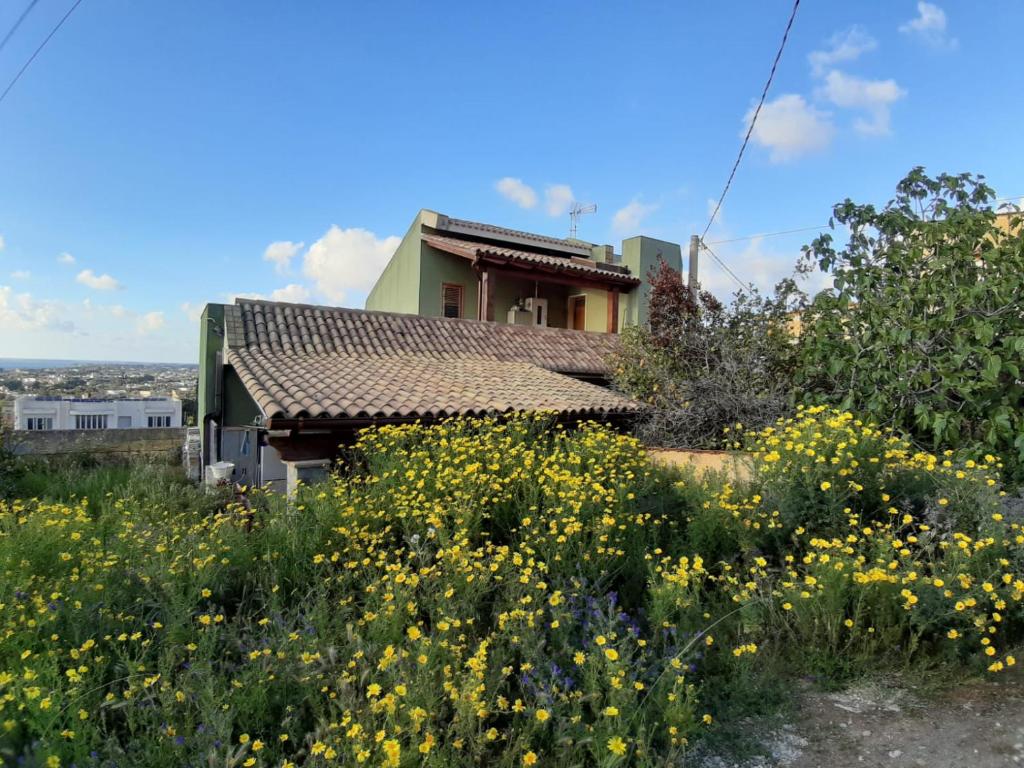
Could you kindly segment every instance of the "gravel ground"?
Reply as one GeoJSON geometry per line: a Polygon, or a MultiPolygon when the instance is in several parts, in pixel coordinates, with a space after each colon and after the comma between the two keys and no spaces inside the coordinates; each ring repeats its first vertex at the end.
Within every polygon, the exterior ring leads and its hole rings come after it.
{"type": "Polygon", "coordinates": [[[695,757],[688,762],[695,768],[840,768],[847,765],[868,768],[999,768],[1024,764],[1024,674],[1017,670],[982,681],[962,684],[945,691],[922,697],[894,684],[865,683],[840,693],[802,692],[795,721],[771,730],[759,740],[768,756],[737,762],[711,756],[695,757]]]}

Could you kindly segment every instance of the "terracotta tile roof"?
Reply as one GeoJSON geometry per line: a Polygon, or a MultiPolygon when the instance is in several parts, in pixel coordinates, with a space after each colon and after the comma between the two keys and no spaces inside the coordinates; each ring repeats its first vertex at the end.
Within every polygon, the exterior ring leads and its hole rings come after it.
{"type": "Polygon", "coordinates": [[[577,257],[573,258],[562,257],[439,235],[423,235],[423,241],[429,245],[449,253],[471,259],[517,264],[541,269],[547,271],[578,275],[603,282],[632,287],[641,283],[640,279],[619,268],[604,266],[590,259],[577,257]]]}
{"type": "Polygon", "coordinates": [[[526,362],[548,370],[575,375],[607,376],[609,372],[607,360],[619,341],[616,335],[561,329],[518,326],[458,319],[434,318],[394,313],[239,299],[235,305],[227,307],[225,318],[228,346],[265,354],[310,355],[389,356],[411,354],[440,359],[468,357],[488,360],[526,362]]]}
{"type": "Polygon", "coordinates": [[[445,359],[416,355],[378,355],[340,354],[300,355],[231,349],[227,357],[251,395],[269,419],[319,418],[336,419],[387,418],[438,418],[524,410],[551,410],[570,416],[597,416],[634,413],[640,406],[626,398],[605,388],[542,369],[527,362],[512,362],[472,357],[445,359]]]}
{"type": "Polygon", "coordinates": [[[431,418],[523,410],[550,410],[574,417],[634,414],[642,406],[604,387],[582,381],[572,376],[607,376],[609,356],[618,340],[611,335],[552,329],[240,299],[225,312],[229,363],[237,372],[244,386],[269,419],[315,418],[336,419],[388,418],[431,418]]]}

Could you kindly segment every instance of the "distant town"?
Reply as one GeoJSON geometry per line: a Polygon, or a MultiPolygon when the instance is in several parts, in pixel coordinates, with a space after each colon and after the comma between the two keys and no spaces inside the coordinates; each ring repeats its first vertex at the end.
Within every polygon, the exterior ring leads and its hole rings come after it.
{"type": "Polygon", "coordinates": [[[171,397],[182,401],[182,416],[185,424],[194,423],[195,416],[198,369],[197,365],[181,364],[14,359],[0,358],[0,422],[8,426],[12,426],[14,399],[22,395],[85,398],[134,398],[171,397]]]}

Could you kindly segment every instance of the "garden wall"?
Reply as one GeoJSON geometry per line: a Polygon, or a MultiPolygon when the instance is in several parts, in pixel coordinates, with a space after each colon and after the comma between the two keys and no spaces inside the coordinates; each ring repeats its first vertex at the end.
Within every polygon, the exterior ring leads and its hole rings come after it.
{"type": "Polygon", "coordinates": [[[121,461],[131,458],[155,460],[179,461],[186,434],[186,428],[153,428],[145,429],[14,431],[8,433],[8,445],[16,456],[53,457],[83,455],[102,461],[121,461]]]}
{"type": "Polygon", "coordinates": [[[750,456],[742,452],[707,450],[693,450],[654,448],[647,448],[647,452],[653,461],[668,465],[692,469],[698,477],[710,471],[725,474],[736,479],[745,480],[750,478],[753,470],[750,456]]]}

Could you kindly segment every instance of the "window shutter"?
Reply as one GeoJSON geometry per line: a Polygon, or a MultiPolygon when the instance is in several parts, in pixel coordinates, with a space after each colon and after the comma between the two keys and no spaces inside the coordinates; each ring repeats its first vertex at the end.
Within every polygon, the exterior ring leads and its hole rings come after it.
{"type": "Polygon", "coordinates": [[[463,285],[444,283],[442,286],[442,316],[448,318],[461,318],[463,315],[463,285]]]}

